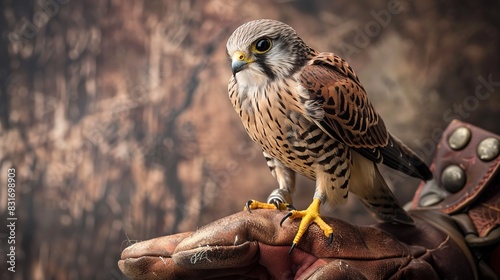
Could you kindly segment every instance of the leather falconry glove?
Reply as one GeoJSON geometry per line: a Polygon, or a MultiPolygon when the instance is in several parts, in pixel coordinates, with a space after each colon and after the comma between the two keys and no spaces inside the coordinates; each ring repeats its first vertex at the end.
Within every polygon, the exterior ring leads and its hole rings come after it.
{"type": "Polygon", "coordinates": [[[360,227],[332,218],[326,218],[326,222],[335,227],[336,233],[332,245],[316,225],[311,226],[301,242],[290,256],[288,252],[300,221],[287,223],[280,227],[279,223],[286,213],[275,210],[255,210],[250,213],[244,211],[218,220],[192,233],[184,233],[157,238],[134,244],[123,251],[119,266],[123,273],[132,279],[390,279],[417,279],[474,279],[474,272],[472,259],[460,234],[447,216],[438,212],[419,211],[412,214],[416,222],[415,226],[380,224],[376,226],[360,227]]]}
{"type": "Polygon", "coordinates": [[[432,167],[434,179],[420,186],[409,212],[416,225],[381,223],[371,226],[356,226],[337,219],[324,217],[325,221],[335,229],[333,244],[329,243],[322,230],[316,225],[311,226],[291,255],[287,254],[300,221],[289,221],[280,226],[280,222],[286,213],[275,210],[264,210],[243,211],[208,224],[194,232],[181,233],[157,238],[137,243],[123,250],[119,266],[123,273],[133,279],[498,279],[500,259],[500,209],[500,198],[498,169],[500,158],[490,146],[484,147],[483,140],[500,139],[498,136],[464,123],[453,121],[444,133],[438,147],[432,167]],[[447,167],[452,165],[461,168],[468,180],[457,180],[464,183],[452,182],[461,176],[452,176],[451,183],[447,177],[447,167]],[[468,130],[469,138],[465,144],[457,140],[456,130],[464,135],[464,127],[468,130]]]}

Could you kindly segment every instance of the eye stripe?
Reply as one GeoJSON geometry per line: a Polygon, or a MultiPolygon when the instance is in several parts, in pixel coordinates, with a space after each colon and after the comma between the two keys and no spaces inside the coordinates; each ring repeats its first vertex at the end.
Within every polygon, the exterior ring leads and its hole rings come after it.
{"type": "Polygon", "coordinates": [[[256,62],[263,70],[270,80],[274,80],[275,79],[275,75],[272,70],[266,63],[266,56],[264,55],[262,56],[258,56],[256,60],[256,62]]]}

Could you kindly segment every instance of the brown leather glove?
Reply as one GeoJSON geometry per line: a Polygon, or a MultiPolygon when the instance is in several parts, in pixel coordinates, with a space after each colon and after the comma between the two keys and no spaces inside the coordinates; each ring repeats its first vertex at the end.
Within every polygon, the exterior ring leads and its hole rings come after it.
{"type": "Polygon", "coordinates": [[[369,227],[357,227],[336,219],[323,217],[335,230],[333,244],[328,243],[321,230],[315,225],[310,227],[293,253],[289,257],[288,250],[300,221],[287,221],[282,228],[278,224],[286,213],[273,210],[256,210],[251,213],[241,212],[212,223],[193,233],[185,233],[157,238],[135,244],[125,249],[119,262],[120,269],[128,276],[135,279],[329,279],[337,278],[346,279],[416,278],[421,279],[451,278],[456,279],[498,279],[500,272],[498,264],[500,257],[500,175],[500,136],[465,123],[455,120],[446,129],[437,147],[436,155],[432,167],[434,179],[421,185],[415,195],[410,213],[416,222],[415,226],[388,224],[379,224],[369,227]]]}
{"type": "Polygon", "coordinates": [[[300,221],[286,221],[281,228],[279,223],[286,213],[275,210],[255,210],[250,213],[244,211],[211,223],[193,233],[182,233],[153,239],[134,244],[123,251],[119,265],[123,273],[132,279],[390,279],[472,279],[477,278],[474,261],[460,234],[449,217],[437,211],[415,211],[411,213],[416,222],[415,226],[388,224],[360,227],[333,218],[323,217],[335,229],[333,243],[329,244],[327,239],[316,225],[311,226],[290,256],[288,252],[300,221]]]}

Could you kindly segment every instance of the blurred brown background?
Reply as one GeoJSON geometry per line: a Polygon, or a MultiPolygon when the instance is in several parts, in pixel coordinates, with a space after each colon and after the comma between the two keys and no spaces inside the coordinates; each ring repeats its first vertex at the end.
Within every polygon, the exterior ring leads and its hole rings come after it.
{"type": "MultiPolygon", "coordinates": [[[[500,79],[500,5],[498,1],[414,1],[408,0],[352,1],[348,0],[328,1],[232,1],[228,0],[194,1],[3,0],[0,5],[0,185],[0,279],[123,279],[116,265],[122,248],[132,242],[181,231],[194,230],[199,226],[240,210],[249,198],[264,199],[277,185],[269,172],[258,147],[249,140],[227,97],[227,82],[231,74],[224,43],[233,30],[242,23],[255,18],[274,18],[289,23],[316,50],[335,52],[348,60],[358,74],[375,106],[392,132],[412,147],[430,164],[438,136],[452,118],[457,118],[499,133],[500,79]],[[7,214],[6,184],[8,168],[17,168],[17,271],[14,275],[6,270],[7,230],[5,226],[7,214]]],[[[403,203],[411,198],[418,181],[384,169],[387,180],[403,203]]],[[[332,212],[323,212],[355,223],[372,223],[367,213],[352,196],[348,205],[332,212]]],[[[296,207],[305,207],[311,201],[314,183],[301,178],[295,198],[296,207]]]]}

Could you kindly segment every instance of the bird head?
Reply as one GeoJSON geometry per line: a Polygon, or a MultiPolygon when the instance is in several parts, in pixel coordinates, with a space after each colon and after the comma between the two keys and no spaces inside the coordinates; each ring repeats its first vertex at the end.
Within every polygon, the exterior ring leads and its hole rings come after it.
{"type": "Polygon", "coordinates": [[[254,85],[266,84],[278,78],[287,78],[303,67],[309,58],[308,54],[314,51],[307,46],[291,27],[279,21],[267,19],[261,19],[248,22],[237,28],[229,38],[226,46],[228,54],[231,60],[231,66],[233,75],[239,84],[254,85]]]}

